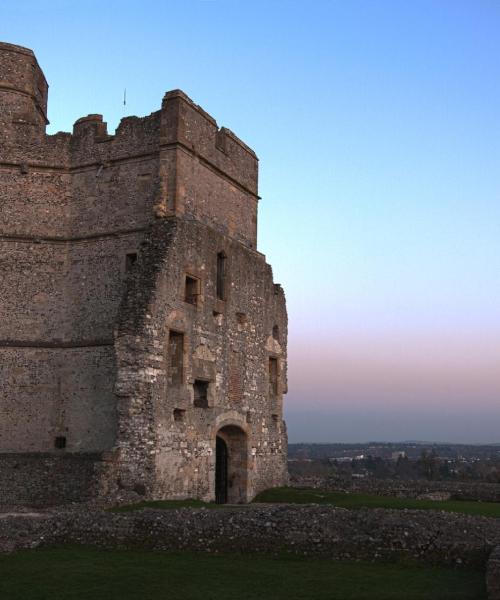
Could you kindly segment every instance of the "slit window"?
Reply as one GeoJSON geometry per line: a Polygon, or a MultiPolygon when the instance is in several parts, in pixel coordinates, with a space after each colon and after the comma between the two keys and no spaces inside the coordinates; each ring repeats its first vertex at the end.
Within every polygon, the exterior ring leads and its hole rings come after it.
{"type": "Polygon", "coordinates": [[[62,449],[66,448],[66,437],[64,436],[57,436],[54,441],[54,445],[56,449],[62,449]]]}
{"type": "Polygon", "coordinates": [[[227,258],[224,252],[220,252],[217,256],[217,275],[216,286],[217,298],[221,300],[225,300],[226,296],[225,294],[226,280],[227,258]]]}
{"type": "Polygon", "coordinates": [[[168,363],[170,383],[176,385],[182,384],[183,380],[184,346],[184,334],[170,330],[169,336],[168,351],[168,363]]]}
{"type": "Polygon", "coordinates": [[[200,283],[198,279],[188,275],[186,275],[185,282],[185,289],[184,300],[188,303],[194,305],[198,305],[198,298],[200,294],[200,283]]]}
{"type": "Polygon", "coordinates": [[[278,362],[276,358],[271,357],[269,360],[269,397],[273,399],[278,396],[278,362]]]}
{"type": "Polygon", "coordinates": [[[133,253],[127,253],[126,256],[126,270],[127,272],[131,270],[136,263],[138,258],[138,256],[136,252],[131,252],[133,253]]]}
{"type": "Polygon", "coordinates": [[[194,406],[198,408],[208,408],[208,396],[209,382],[201,380],[195,380],[193,387],[194,389],[194,406]]]}

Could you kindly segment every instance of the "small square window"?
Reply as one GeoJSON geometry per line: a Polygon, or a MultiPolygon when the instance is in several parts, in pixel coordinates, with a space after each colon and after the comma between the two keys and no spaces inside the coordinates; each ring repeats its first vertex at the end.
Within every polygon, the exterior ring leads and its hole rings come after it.
{"type": "Polygon", "coordinates": [[[194,389],[194,406],[198,408],[208,408],[208,398],[209,382],[201,380],[195,380],[193,387],[194,389]]]}
{"type": "Polygon", "coordinates": [[[56,449],[62,449],[66,448],[66,437],[62,436],[57,436],[54,441],[54,445],[56,449]]]}
{"type": "Polygon", "coordinates": [[[131,270],[136,263],[138,258],[138,256],[136,252],[132,252],[134,253],[127,253],[126,256],[126,270],[127,272],[131,270]]]}
{"type": "Polygon", "coordinates": [[[173,410],[174,421],[179,422],[183,422],[185,419],[185,412],[187,412],[183,409],[179,409],[177,408],[173,410]]]}
{"type": "Polygon", "coordinates": [[[188,303],[194,305],[198,305],[198,298],[200,294],[200,285],[199,279],[186,275],[185,282],[185,295],[184,300],[188,303]]]}

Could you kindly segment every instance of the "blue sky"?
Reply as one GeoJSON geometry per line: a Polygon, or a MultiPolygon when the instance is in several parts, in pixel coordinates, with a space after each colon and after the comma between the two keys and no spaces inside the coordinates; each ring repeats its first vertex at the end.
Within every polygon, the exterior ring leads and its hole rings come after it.
{"type": "Polygon", "coordinates": [[[165,90],[180,88],[255,149],[260,159],[260,194],[259,249],[266,254],[287,293],[290,323],[290,374],[286,413],[291,441],[390,439],[402,438],[500,442],[500,3],[492,0],[421,0],[307,1],[283,0],[61,1],[0,0],[0,39],[33,48],[49,82],[49,131],[68,130],[79,116],[101,112],[113,130],[125,114],[144,115],[158,109],[165,90]],[[127,107],[122,105],[123,88],[127,87],[127,107]]]}

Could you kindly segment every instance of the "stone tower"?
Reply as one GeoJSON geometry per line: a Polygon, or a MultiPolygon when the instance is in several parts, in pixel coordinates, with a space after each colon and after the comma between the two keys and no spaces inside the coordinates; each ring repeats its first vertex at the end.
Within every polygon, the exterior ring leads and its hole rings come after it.
{"type": "Polygon", "coordinates": [[[160,110],[144,118],[126,117],[111,136],[100,114],[77,119],[72,133],[45,134],[48,84],[31,50],[0,42],[0,419],[0,503],[44,505],[102,497],[112,498],[127,491],[149,498],[193,498],[244,503],[261,490],[286,483],[286,431],[282,415],[282,398],[286,390],[287,317],[283,290],[273,280],[271,268],[256,248],[258,160],[251,149],[178,90],[166,93],[160,110]]]}

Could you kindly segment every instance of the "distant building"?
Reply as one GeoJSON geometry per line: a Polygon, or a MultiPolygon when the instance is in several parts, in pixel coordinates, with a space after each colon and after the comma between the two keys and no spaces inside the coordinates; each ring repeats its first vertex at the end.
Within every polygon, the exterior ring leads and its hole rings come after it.
{"type": "Polygon", "coordinates": [[[391,460],[396,461],[401,458],[406,458],[406,452],[404,451],[395,451],[397,452],[392,452],[391,456],[391,460]]]}

